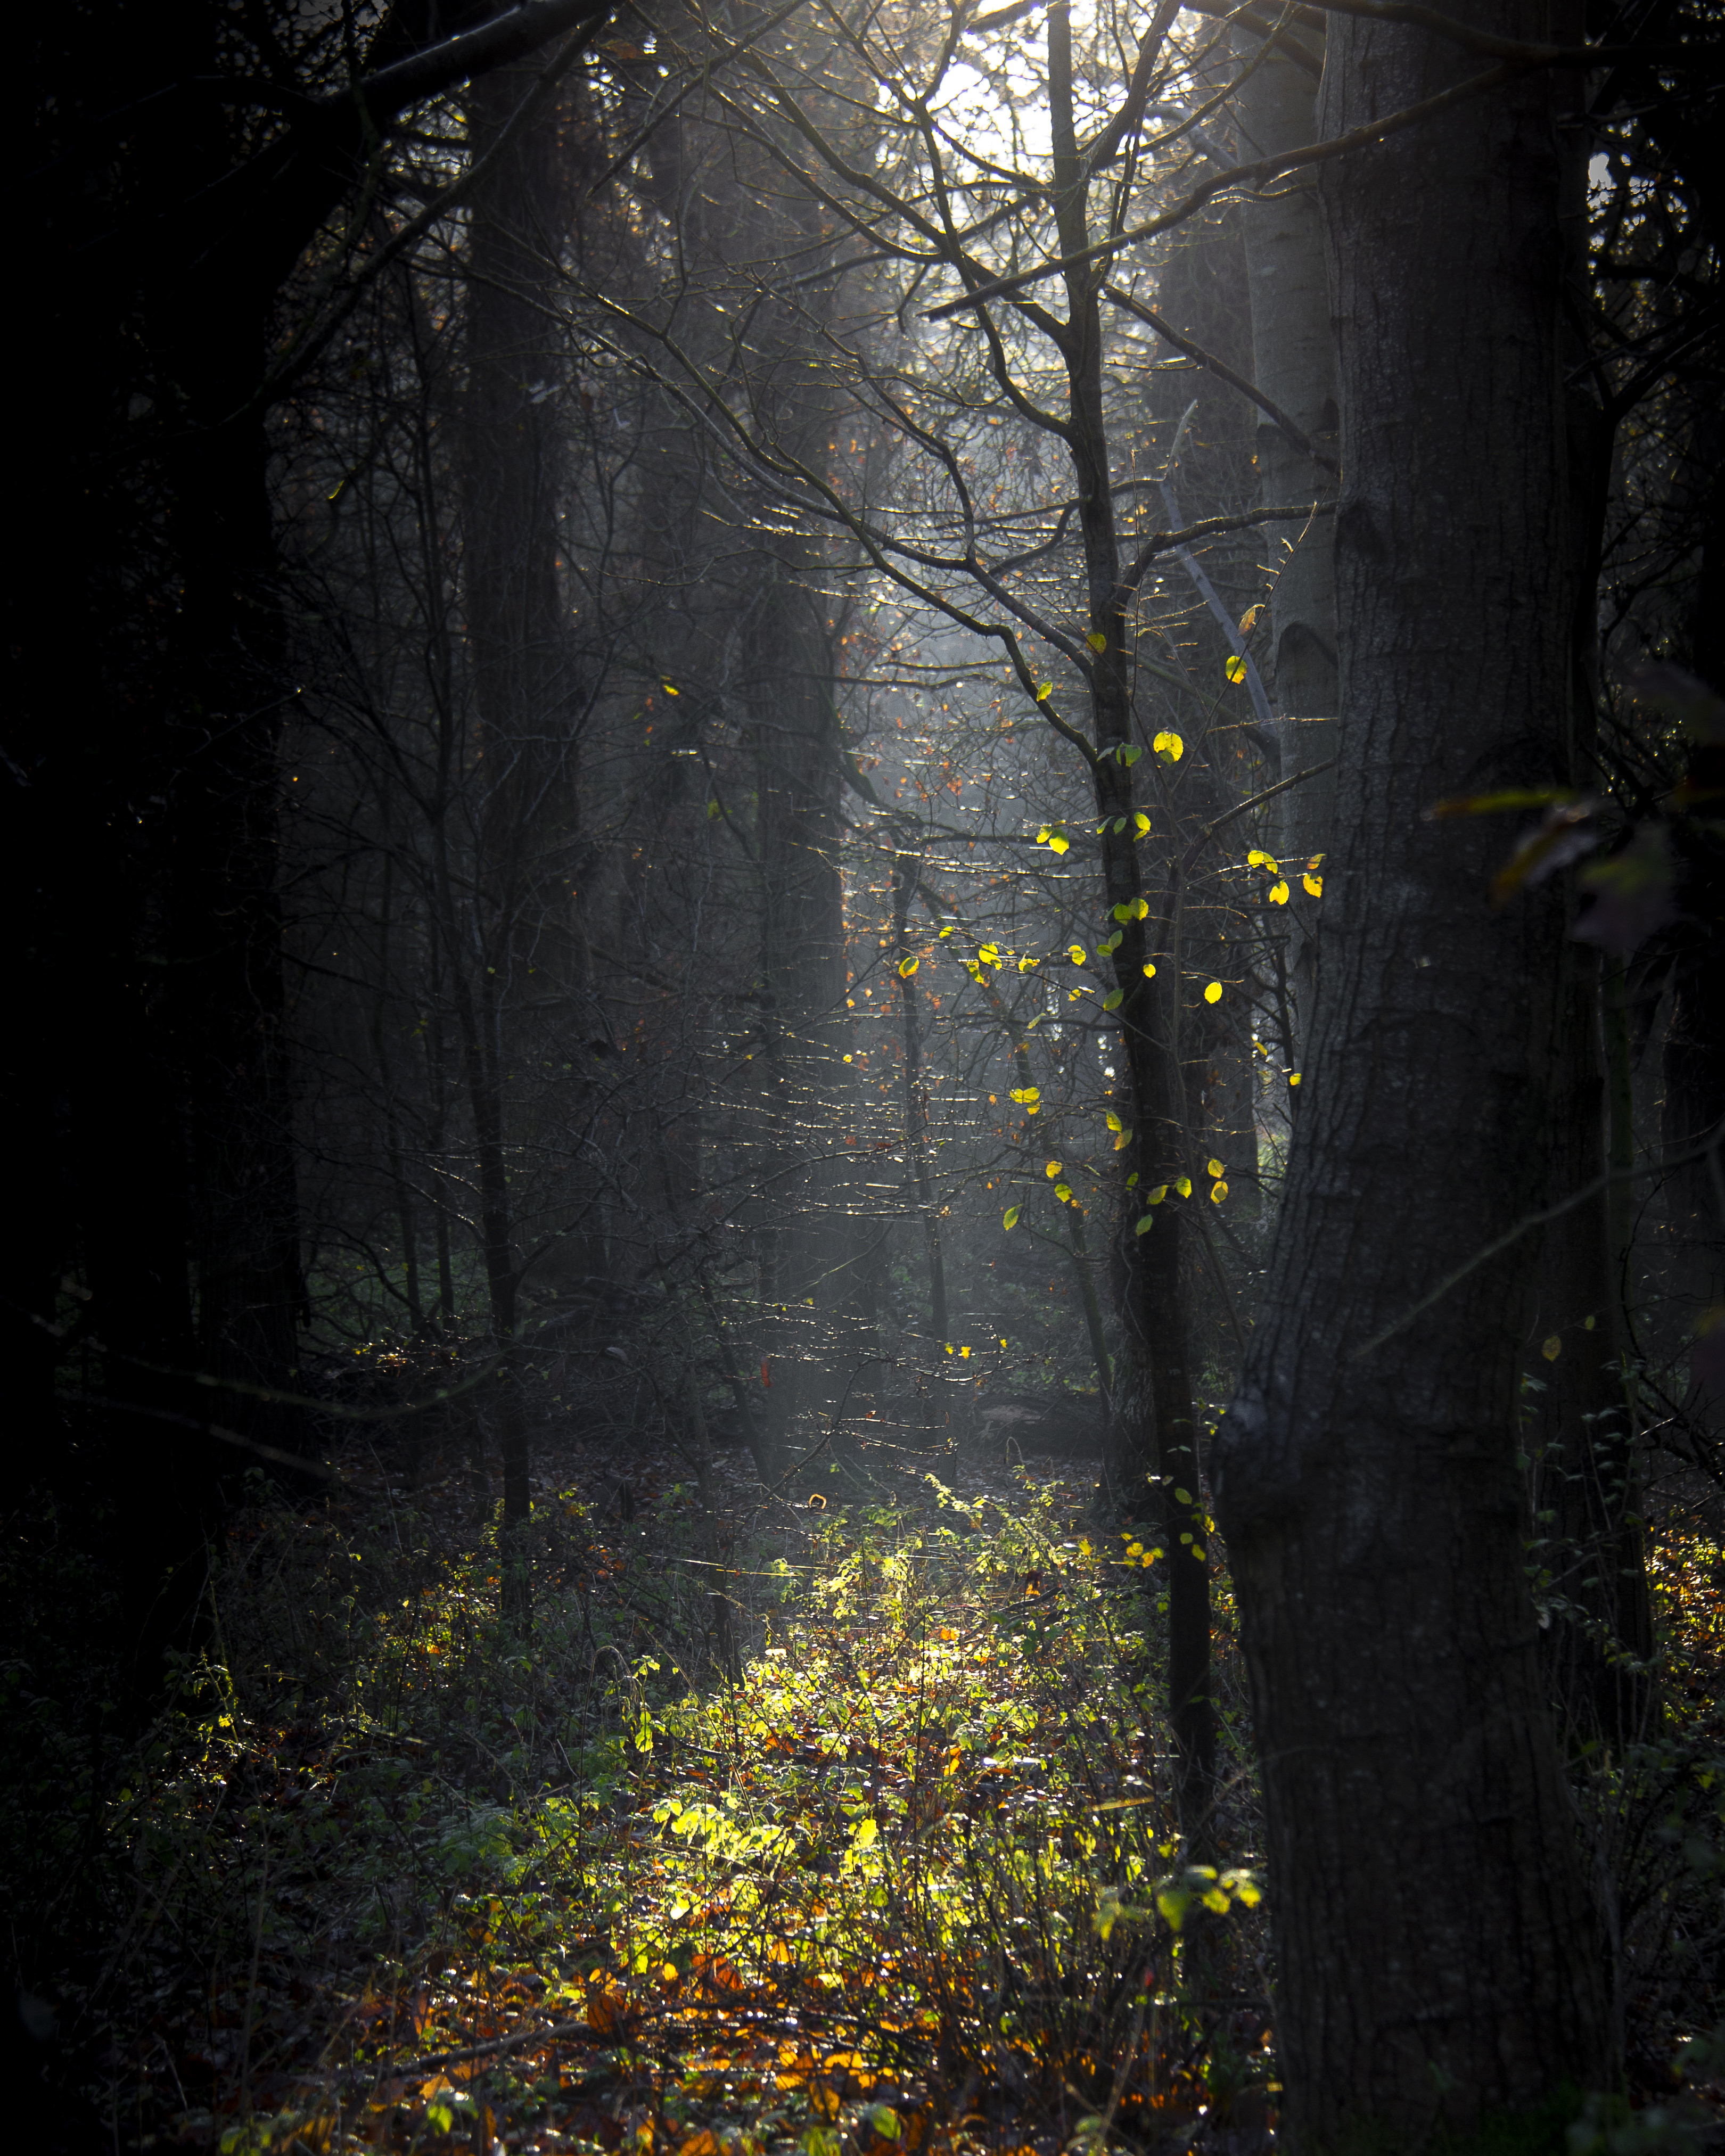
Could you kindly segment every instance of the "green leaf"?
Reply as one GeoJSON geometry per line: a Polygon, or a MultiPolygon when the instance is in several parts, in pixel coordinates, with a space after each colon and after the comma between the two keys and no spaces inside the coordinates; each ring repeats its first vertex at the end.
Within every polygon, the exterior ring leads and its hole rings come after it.
{"type": "Polygon", "coordinates": [[[1146,1234],[1153,1227],[1155,1221],[1154,1213],[1147,1212],[1140,1217],[1136,1224],[1135,1234],[1140,1235],[1146,1234]]]}
{"type": "Polygon", "coordinates": [[[1117,988],[1103,998],[1102,1008],[1105,1013],[1115,1011],[1122,1005],[1124,997],[1124,990],[1117,988]]]}

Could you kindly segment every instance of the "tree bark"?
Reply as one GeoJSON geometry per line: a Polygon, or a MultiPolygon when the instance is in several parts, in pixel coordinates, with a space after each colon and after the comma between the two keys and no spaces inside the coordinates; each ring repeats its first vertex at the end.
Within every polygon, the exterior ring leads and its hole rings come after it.
{"type": "MultiPolygon", "coordinates": [[[[1251,309],[1254,380],[1315,444],[1332,453],[1336,444],[1335,356],[1326,280],[1323,234],[1315,180],[1302,175],[1240,205],[1251,309]]],[[[1271,540],[1277,571],[1271,594],[1273,696],[1284,777],[1334,756],[1337,689],[1333,532],[1330,520],[1320,517],[1289,542],[1280,534],[1271,540]]],[[[1328,849],[1335,782],[1331,772],[1279,797],[1274,845],[1290,883],[1287,962],[1296,1070],[1315,988],[1317,945],[1315,903],[1304,891],[1301,875],[1309,860],[1328,849]]],[[[1267,156],[1301,146],[1315,139],[1314,84],[1308,72],[1273,53],[1248,78],[1238,102],[1242,157],[1267,156]]],[[[1332,500],[1335,478],[1260,413],[1255,430],[1261,500],[1266,505],[1332,500]]]]}
{"type": "MultiPolygon", "coordinates": [[[[531,1607],[525,1536],[531,1510],[530,1445],[516,1366],[520,1274],[509,1186],[501,985],[519,962],[523,927],[535,914],[561,829],[574,821],[571,668],[557,585],[557,454],[552,409],[538,379],[557,363],[547,352],[548,318],[565,223],[557,108],[549,102],[509,135],[473,194],[468,300],[464,559],[474,694],[480,722],[480,853],[471,932],[463,940],[449,922],[480,1170],[482,1240],[498,1368],[493,1394],[503,1475],[504,1614],[525,1625],[531,1607]],[[469,986],[459,955],[464,941],[475,962],[469,986]]],[[[531,70],[501,69],[470,92],[470,153],[476,161],[494,150],[533,83],[531,70]]]]}
{"type": "MultiPolygon", "coordinates": [[[[1420,2146],[1440,2129],[1472,2133],[1494,2112],[1529,2113],[1609,2071],[1599,1945],[1543,1694],[1521,1546],[1516,1474],[1517,1377],[1538,1244],[1523,1234],[1422,1309],[1433,1291],[1548,1197],[1546,1088],[1558,1042],[1563,896],[1548,886],[1494,911],[1486,890],[1503,839],[1490,819],[1430,822],[1422,813],[1441,797],[1562,774],[1570,721],[1568,496],[1558,375],[1558,173],[1550,85],[1531,75],[1327,168],[1323,191],[1338,337],[1344,481],[1336,538],[1343,730],[1323,965],[1285,1208],[1245,1376],[1215,1447],[1216,1488],[1239,1589],[1266,1794],[1281,1992],[1278,2030],[1296,2147],[1420,2146]]],[[[1322,118],[1332,135],[1456,80],[1466,63],[1419,30],[1332,18],[1322,118]]],[[[1491,28],[1537,36],[1539,12],[1524,0],[1491,28]]]]}

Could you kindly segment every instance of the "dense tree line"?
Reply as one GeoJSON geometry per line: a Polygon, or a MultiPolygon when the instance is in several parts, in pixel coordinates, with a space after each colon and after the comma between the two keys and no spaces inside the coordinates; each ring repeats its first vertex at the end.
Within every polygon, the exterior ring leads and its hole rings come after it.
{"type": "Polygon", "coordinates": [[[534,1622],[536,1432],[596,1413],[739,1438],[770,1486],[942,1444],[991,1391],[1077,1393],[1099,1434],[1102,1508],[1158,1538],[1183,1833],[1203,1856],[1217,1798],[1209,1659],[1219,1522],[1242,1610],[1276,1884],[1283,2053],[1301,2146],[1337,2148],[1361,2120],[1409,2138],[1596,2084],[1612,2045],[1609,1956],[1570,1816],[1560,1736],[1622,1752],[1660,1717],[1645,1563],[1661,1507],[1717,1504],[1722,1159],[1718,240],[1705,7],[1000,8],[383,7],[312,14],[248,5],[75,10],[33,23],[23,232],[31,307],[4,840],[25,951],[5,1079],[22,1158],[8,1251],[22,1508],[110,1568],[116,1730],[138,1727],[200,1625],[210,1537],[248,1468],[314,1491],[343,1429],[378,1428],[501,1503],[502,1611],[523,1637],[534,1622]]]}

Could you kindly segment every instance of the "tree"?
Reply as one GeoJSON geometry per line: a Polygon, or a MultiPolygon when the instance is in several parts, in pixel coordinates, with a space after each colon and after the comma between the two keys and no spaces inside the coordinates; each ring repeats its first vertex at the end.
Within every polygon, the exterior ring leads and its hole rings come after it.
{"type": "MultiPolygon", "coordinates": [[[[1303,2148],[1329,2150],[1377,2133],[1403,2146],[1542,2105],[1598,2076],[1606,2041],[1596,1922],[1581,1873],[1522,1579],[1516,1465],[1517,1385],[1538,1247],[1527,1225],[1550,1195],[1546,1096],[1558,1050],[1563,896],[1544,886],[1512,909],[1491,904],[1491,833],[1429,815],[1440,798],[1565,776],[1577,564],[1558,377],[1561,258],[1555,93],[1549,74],[1524,74],[1323,169],[1338,345],[1343,483],[1336,536],[1342,753],[1312,1047],[1259,1327],[1214,1455],[1215,1482],[1240,1594],[1275,1871],[1288,2102],[1303,2148]]],[[[1332,22],[1322,120],[1334,136],[1456,80],[1477,62],[1431,31],[1353,18],[1332,22]]],[[[1530,6],[1498,25],[1532,36],[1542,18],[1530,6]]]]}
{"type": "MultiPolygon", "coordinates": [[[[291,698],[272,526],[266,417],[285,384],[342,316],[337,283],[369,218],[329,228],[346,200],[374,186],[407,114],[452,85],[572,35],[578,48],[603,18],[586,0],[536,0],[486,21],[476,8],[444,20],[410,3],[384,13],[362,53],[352,23],[194,7],[165,28],[139,10],[73,11],[40,28],[32,47],[31,270],[45,297],[36,357],[39,405],[20,480],[40,538],[11,592],[14,684],[5,852],[33,955],[5,1092],[30,1128],[60,1127],[72,1173],[39,1163],[8,1301],[45,1344],[60,1327],[62,1279],[82,1279],[82,1326],[105,1354],[100,1423],[132,1531],[122,1538],[141,1687],[154,1689],[162,1645],[193,1620],[220,1479],[243,1455],[303,1447],[295,1338],[304,1313],[277,874],[277,752],[291,698]],[[64,984],[76,972],[90,986],[64,1024],[64,984]]],[[[50,1458],[65,1424],[50,1395],[52,1353],[31,1353],[33,1414],[50,1458]]]]}

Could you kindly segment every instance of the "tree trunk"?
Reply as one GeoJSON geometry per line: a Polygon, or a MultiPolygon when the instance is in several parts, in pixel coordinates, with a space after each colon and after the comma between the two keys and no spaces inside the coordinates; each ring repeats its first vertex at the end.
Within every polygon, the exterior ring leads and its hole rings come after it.
{"type": "MultiPolygon", "coordinates": [[[[1187,1144],[1180,1078],[1179,964],[1170,954],[1177,938],[1177,875],[1158,913],[1144,893],[1135,839],[1132,767],[1118,752],[1133,746],[1128,590],[1124,587],[1104,408],[1097,282],[1086,268],[1066,272],[1067,321],[1063,352],[1069,380],[1069,443],[1080,509],[1093,662],[1089,682],[1094,755],[1091,768],[1100,827],[1106,902],[1122,931],[1112,958],[1134,1142],[1121,1152],[1154,1229],[1134,1233],[1137,1202],[1127,1203],[1119,1252],[1127,1363],[1113,1400],[1123,1503],[1135,1510],[1147,1478],[1154,1483],[1165,1557],[1168,1630],[1168,1707],[1178,1749],[1181,1826],[1196,1851],[1205,1845],[1214,1794],[1216,1731],[1209,1688],[1209,1581],[1190,1361],[1183,1224],[1177,1200],[1149,1209],[1147,1194],[1183,1174],[1187,1144]]],[[[1064,254],[1080,254],[1091,239],[1074,119],[1069,8],[1059,0],[1049,17],[1049,77],[1058,231],[1064,254]]]]}
{"type": "MultiPolygon", "coordinates": [[[[1558,182],[1550,85],[1531,74],[1324,170],[1343,420],[1343,490],[1336,537],[1343,746],[1320,988],[1286,1203],[1245,1377],[1216,1445],[1216,1490],[1236,1575],[1265,1784],[1281,1994],[1277,2030],[1297,2148],[1419,2147],[1440,2128],[1473,2133],[1493,2112],[1528,2113],[1609,2071],[1598,1941],[1541,1681],[1521,1545],[1516,1476],[1517,1378],[1538,1243],[1508,1232],[1548,1195],[1546,1089],[1557,1047],[1563,899],[1548,886],[1494,911],[1486,893],[1504,836],[1491,819],[1431,822],[1422,813],[1440,797],[1560,776],[1568,742],[1571,567],[1558,367],[1558,182]],[[1507,1245],[1420,1307],[1499,1237],[1507,1245]]],[[[1332,18],[1322,116],[1332,135],[1426,95],[1478,64],[1414,29],[1332,18]]],[[[1540,35],[1538,11],[1524,3],[1491,16],[1498,34],[1540,35]]]]}
{"type": "MultiPolygon", "coordinates": [[[[445,930],[454,968],[480,1170],[482,1239],[498,1367],[493,1395],[503,1473],[503,1603],[506,1617],[525,1625],[531,1608],[525,1536],[531,1512],[530,1445],[516,1365],[519,1280],[507,1168],[502,996],[566,809],[572,821],[568,657],[557,586],[554,413],[546,398],[547,316],[564,226],[557,107],[548,101],[512,131],[472,196],[467,330],[469,364],[464,559],[474,691],[481,726],[478,875],[472,933],[459,938],[453,916],[445,930]],[[475,978],[463,978],[464,943],[475,978]]],[[[530,69],[498,70],[470,93],[471,156],[491,152],[535,79],[530,69]]]]}
{"type": "MultiPolygon", "coordinates": [[[[1335,357],[1325,272],[1323,232],[1314,179],[1302,174],[1240,206],[1251,308],[1254,380],[1317,445],[1334,454],[1338,422],[1335,398],[1335,357]]],[[[1322,765],[1334,755],[1337,706],[1333,526],[1325,517],[1291,537],[1272,536],[1272,692],[1284,776],[1322,765]]],[[[1303,889],[1302,870],[1328,848],[1335,787],[1333,770],[1278,797],[1275,847],[1291,886],[1286,921],[1294,1067],[1298,1068],[1316,982],[1316,903],[1303,889]]],[[[1242,157],[1268,156],[1303,146],[1315,139],[1315,84],[1308,72],[1273,53],[1247,78],[1238,104],[1242,157]]],[[[1335,477],[1260,413],[1256,434],[1261,501],[1267,506],[1332,500],[1335,477]]]]}

